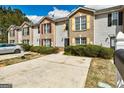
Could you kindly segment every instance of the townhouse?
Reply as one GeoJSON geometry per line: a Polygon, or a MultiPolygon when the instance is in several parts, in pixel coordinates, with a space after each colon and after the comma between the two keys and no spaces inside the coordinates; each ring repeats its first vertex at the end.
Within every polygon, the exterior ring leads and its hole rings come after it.
{"type": "Polygon", "coordinates": [[[22,33],[20,29],[20,26],[11,25],[7,30],[8,32],[8,43],[21,43],[22,41],[22,37],[21,33],[22,33]]]}
{"type": "Polygon", "coordinates": [[[53,19],[49,17],[43,17],[39,24],[40,25],[41,39],[41,46],[46,46],[47,47],[51,46],[55,47],[55,23],[53,19]]]}
{"type": "Polygon", "coordinates": [[[67,35],[69,35],[68,31],[69,33],[68,28],[68,24],[67,17],[63,17],[65,18],[61,18],[55,19],[55,24],[56,28],[54,29],[56,30],[55,37],[55,46],[58,47],[64,47],[69,45],[69,36],[67,35]]]}
{"type": "Polygon", "coordinates": [[[8,31],[8,43],[21,44],[22,43],[31,45],[36,46],[40,46],[40,29],[38,24],[41,19],[40,17],[40,19],[34,22],[33,21],[29,22],[24,22],[20,25],[22,26],[18,26],[12,25],[10,26],[7,31],[8,31]]]}
{"type": "Polygon", "coordinates": [[[115,45],[115,38],[118,32],[120,31],[124,32],[123,30],[124,26],[123,21],[124,21],[123,17],[124,19],[123,15],[124,17],[124,6],[122,5],[118,6],[117,6],[104,9],[98,10],[95,12],[95,19],[94,19],[95,21],[94,26],[95,24],[94,29],[94,40],[95,40],[94,44],[101,45],[107,47],[114,47],[115,45]]]}
{"type": "Polygon", "coordinates": [[[94,44],[94,10],[92,9],[81,7],[78,8],[70,13],[68,16],[69,22],[69,44],[72,45],[83,45],[90,44],[94,44]]]}
{"type": "MultiPolygon", "coordinates": [[[[73,10],[68,16],[61,18],[57,18],[57,19],[49,17],[43,17],[38,21],[36,23],[28,22],[24,22],[21,26],[13,28],[15,29],[15,32],[20,32],[19,38],[21,38],[19,42],[25,43],[36,46],[43,46],[64,47],[70,45],[83,45],[90,44],[101,45],[107,47],[114,47],[115,41],[115,37],[118,32],[121,31],[123,32],[124,27],[123,22],[124,10],[124,6],[122,5],[118,6],[117,6],[104,9],[96,10],[89,8],[83,7],[79,7],[73,10]]],[[[13,41],[11,40],[15,40],[18,38],[12,38],[10,34],[12,30],[10,25],[8,32],[8,43],[13,43],[13,41]]],[[[15,41],[15,43],[18,43],[18,41],[15,41]]]]}

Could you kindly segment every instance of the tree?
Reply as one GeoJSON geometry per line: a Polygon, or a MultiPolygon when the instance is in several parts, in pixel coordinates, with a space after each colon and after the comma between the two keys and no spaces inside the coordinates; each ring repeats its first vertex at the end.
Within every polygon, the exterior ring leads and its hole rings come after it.
{"type": "Polygon", "coordinates": [[[2,34],[0,36],[0,42],[7,42],[7,36],[8,38],[7,33],[7,28],[11,25],[19,25],[17,26],[21,25],[24,21],[29,21],[29,20],[21,10],[17,9],[13,9],[10,7],[8,7],[8,8],[4,6],[0,6],[0,30],[2,34]]]}

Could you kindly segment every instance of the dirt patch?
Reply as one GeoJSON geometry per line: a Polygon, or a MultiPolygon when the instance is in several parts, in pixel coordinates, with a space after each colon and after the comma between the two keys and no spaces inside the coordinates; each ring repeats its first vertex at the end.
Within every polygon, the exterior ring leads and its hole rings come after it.
{"type": "Polygon", "coordinates": [[[0,67],[6,66],[18,63],[22,62],[33,59],[44,56],[45,55],[38,54],[40,53],[29,52],[29,53],[24,55],[24,56],[17,57],[9,59],[1,60],[0,63],[0,67]]]}
{"type": "Polygon", "coordinates": [[[102,59],[98,58],[94,58],[91,63],[87,78],[85,86],[86,87],[88,88],[99,87],[97,86],[98,82],[102,82],[107,83],[113,87],[117,86],[116,85],[116,70],[114,64],[111,64],[113,63],[109,60],[102,59]]]}

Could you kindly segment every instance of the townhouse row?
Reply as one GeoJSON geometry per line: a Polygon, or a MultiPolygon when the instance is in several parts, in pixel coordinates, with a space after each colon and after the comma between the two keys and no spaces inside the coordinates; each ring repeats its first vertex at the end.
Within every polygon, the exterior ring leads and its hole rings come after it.
{"type": "Polygon", "coordinates": [[[118,6],[117,6],[99,10],[95,10],[90,8],[83,7],[79,7],[73,10],[67,17],[55,19],[54,18],[46,17],[41,18],[37,23],[29,22],[25,22],[20,26],[11,25],[8,29],[8,43],[24,43],[29,44],[35,46],[47,46],[60,47],[64,47],[70,45],[84,45],[88,44],[101,45],[107,47],[114,47],[115,45],[115,40],[116,34],[120,31],[124,32],[123,30],[124,28],[124,18],[124,6],[122,5],[118,6]]]}

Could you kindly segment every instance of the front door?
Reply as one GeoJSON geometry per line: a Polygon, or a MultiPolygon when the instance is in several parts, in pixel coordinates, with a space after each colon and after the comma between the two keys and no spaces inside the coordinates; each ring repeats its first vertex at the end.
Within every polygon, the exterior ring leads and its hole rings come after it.
{"type": "Polygon", "coordinates": [[[65,48],[67,46],[69,46],[69,38],[65,38],[64,40],[64,44],[65,48]]]}

